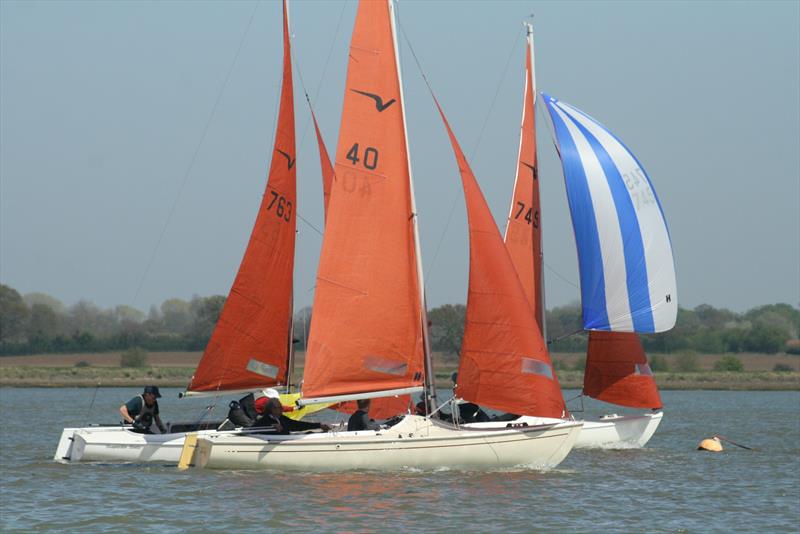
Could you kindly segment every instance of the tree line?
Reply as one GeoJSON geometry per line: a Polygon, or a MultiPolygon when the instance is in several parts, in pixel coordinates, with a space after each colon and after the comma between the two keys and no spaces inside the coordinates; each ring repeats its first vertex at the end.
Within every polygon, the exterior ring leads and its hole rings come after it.
{"type": "MultiPolygon", "coordinates": [[[[183,350],[188,351],[204,350],[225,302],[224,296],[194,297],[189,300],[169,299],[146,313],[126,305],[104,309],[83,300],[69,307],[47,294],[31,293],[23,296],[9,286],[0,284],[0,355],[110,351],[140,347],[149,351],[183,350]]],[[[676,327],[666,333],[641,336],[646,352],[665,353],[693,351],[700,353],[783,352],[800,353],[800,348],[786,344],[800,337],[800,309],[787,304],[764,305],[741,314],[704,304],[692,309],[679,308],[676,327]]],[[[577,304],[553,308],[546,313],[547,336],[552,352],[584,352],[589,335],[581,330],[581,310],[577,304]]],[[[457,356],[462,341],[466,306],[448,304],[429,310],[431,346],[434,350],[457,356]]],[[[313,311],[305,307],[294,314],[294,333],[298,350],[304,350],[313,311]]]]}

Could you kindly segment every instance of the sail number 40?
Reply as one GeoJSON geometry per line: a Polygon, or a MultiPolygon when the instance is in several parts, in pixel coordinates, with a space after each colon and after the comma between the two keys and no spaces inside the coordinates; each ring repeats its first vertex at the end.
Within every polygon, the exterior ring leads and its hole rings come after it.
{"type": "Polygon", "coordinates": [[[275,206],[275,210],[274,212],[276,216],[288,222],[290,221],[292,212],[292,202],[281,195],[274,191],[270,191],[272,198],[267,208],[268,211],[272,210],[275,206]]]}
{"type": "MultiPolygon", "coordinates": [[[[539,228],[539,211],[533,212],[532,207],[529,207],[524,215],[524,219],[529,225],[532,224],[534,228],[539,228]]],[[[514,216],[515,219],[519,219],[522,215],[525,210],[526,206],[523,202],[517,201],[516,203],[519,208],[514,216]]]]}
{"type": "Polygon", "coordinates": [[[359,158],[359,143],[355,143],[347,152],[346,159],[351,161],[354,166],[360,161],[361,161],[364,167],[370,170],[374,170],[377,166],[379,153],[374,147],[368,147],[364,149],[362,158],[359,158]]]}

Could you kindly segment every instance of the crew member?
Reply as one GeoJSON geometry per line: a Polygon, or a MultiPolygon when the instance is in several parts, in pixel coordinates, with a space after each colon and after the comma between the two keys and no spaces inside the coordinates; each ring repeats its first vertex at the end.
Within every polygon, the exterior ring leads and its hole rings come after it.
{"type": "Polygon", "coordinates": [[[154,420],[161,433],[166,433],[166,428],[160,419],[158,403],[156,399],[161,397],[159,390],[157,386],[146,386],[142,394],[134,397],[120,407],[119,411],[122,416],[125,423],[133,424],[134,431],[145,433],[152,433],[151,428],[154,420]]]}
{"type": "Polygon", "coordinates": [[[370,418],[368,413],[371,405],[371,399],[358,399],[357,404],[358,410],[352,414],[348,421],[347,431],[372,430],[376,430],[380,429],[380,425],[370,418]]]}
{"type": "MultiPolygon", "coordinates": [[[[255,410],[258,415],[262,415],[266,413],[266,410],[269,400],[273,398],[280,400],[280,394],[276,389],[268,388],[255,393],[255,402],[254,404],[255,410]]],[[[295,406],[290,406],[282,405],[282,412],[290,412],[296,410],[295,406]]]]}
{"type": "Polygon", "coordinates": [[[326,424],[317,422],[295,421],[283,415],[283,408],[279,400],[274,398],[269,398],[266,408],[266,413],[258,418],[253,425],[255,427],[274,427],[278,434],[288,434],[292,432],[321,429],[323,431],[329,431],[331,427],[326,424]]]}

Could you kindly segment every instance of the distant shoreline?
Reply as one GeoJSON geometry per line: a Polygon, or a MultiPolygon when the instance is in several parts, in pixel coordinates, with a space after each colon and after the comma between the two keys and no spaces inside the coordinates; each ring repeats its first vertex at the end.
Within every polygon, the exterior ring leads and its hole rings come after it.
{"type": "MultiPolygon", "coordinates": [[[[148,367],[134,368],[119,367],[119,352],[78,354],[48,354],[25,356],[0,357],[0,387],[139,387],[151,384],[163,387],[186,387],[201,357],[201,352],[152,352],[147,357],[148,367]]],[[[697,355],[698,372],[655,371],[655,378],[660,390],[800,390],[800,356],[748,354],[735,355],[745,364],[743,372],[713,371],[713,365],[722,355],[697,355]],[[777,363],[786,363],[794,371],[774,372],[771,368],[777,363]]],[[[583,371],[574,369],[575,364],[583,359],[583,354],[551,354],[556,365],[559,382],[564,389],[580,389],[582,385],[583,371]]],[[[449,388],[451,373],[457,369],[456,359],[436,353],[434,357],[437,386],[449,388]]],[[[298,376],[302,376],[301,370],[305,355],[301,352],[297,354],[298,376]]]]}

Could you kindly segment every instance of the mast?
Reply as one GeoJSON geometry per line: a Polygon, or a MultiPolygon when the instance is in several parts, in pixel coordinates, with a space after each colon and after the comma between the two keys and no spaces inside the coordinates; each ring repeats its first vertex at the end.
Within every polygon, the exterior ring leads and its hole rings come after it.
{"type": "Polygon", "coordinates": [[[416,208],[413,177],[408,139],[402,76],[397,39],[394,4],[393,0],[388,0],[395,55],[399,85],[403,127],[406,141],[406,152],[408,164],[409,183],[411,194],[411,205],[413,221],[415,253],[416,258],[421,307],[422,329],[425,370],[425,399],[430,411],[436,410],[436,402],[435,379],[430,344],[427,310],[419,234],[418,215],[416,208]]]}
{"type": "Polygon", "coordinates": [[[534,313],[540,331],[544,338],[545,327],[542,236],[541,215],[535,116],[536,90],[533,63],[533,34],[531,24],[523,23],[526,29],[528,47],[526,51],[524,91],[517,163],[513,191],[508,214],[508,220],[503,238],[523,287],[524,292],[534,313]]]}
{"type": "Polygon", "coordinates": [[[288,393],[291,393],[293,389],[293,380],[295,360],[294,337],[293,297],[290,309],[288,331],[288,342],[287,363],[287,367],[285,380],[288,393]]]}
{"type": "MultiPolygon", "coordinates": [[[[545,273],[543,256],[543,241],[544,233],[542,227],[541,201],[538,208],[540,213],[539,222],[539,249],[538,251],[540,271],[539,276],[539,301],[541,313],[540,324],[541,333],[545,343],[547,341],[546,301],[545,288],[545,273]]],[[[537,91],[535,69],[535,57],[534,48],[533,27],[531,23],[525,23],[527,32],[527,39],[530,52],[530,79],[533,99],[533,103],[534,125],[535,123],[535,114],[538,94],[537,91]]],[[[535,161],[538,169],[538,153],[535,161]]]]}
{"type": "Polygon", "coordinates": [[[296,153],[291,55],[287,3],[283,1],[283,61],[279,111],[267,181],[250,237],[236,276],[207,346],[187,389],[186,395],[214,395],[220,392],[240,392],[285,385],[290,349],[293,294],[293,274],[296,233],[296,153]]]}

